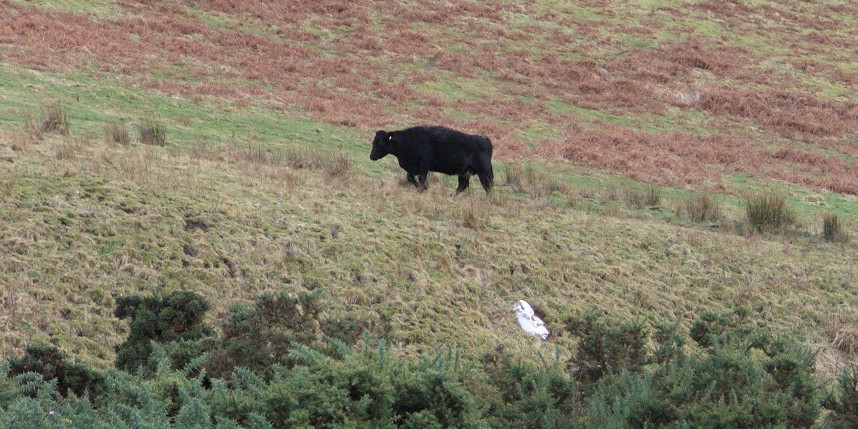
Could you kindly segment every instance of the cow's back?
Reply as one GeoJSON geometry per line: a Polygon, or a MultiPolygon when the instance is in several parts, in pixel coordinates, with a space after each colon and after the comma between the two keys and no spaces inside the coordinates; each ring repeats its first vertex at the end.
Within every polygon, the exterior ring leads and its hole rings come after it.
{"type": "Polygon", "coordinates": [[[445,174],[461,174],[476,167],[479,158],[485,155],[486,150],[490,150],[490,143],[477,136],[443,127],[431,127],[429,132],[433,137],[434,142],[433,170],[445,174]],[[485,144],[489,144],[488,149],[485,144]]]}
{"type": "Polygon", "coordinates": [[[436,145],[439,152],[446,155],[454,155],[458,157],[468,154],[474,154],[478,152],[487,152],[490,156],[492,149],[491,142],[486,136],[467,134],[459,131],[439,126],[433,127],[414,127],[417,128],[422,128],[426,136],[436,145]]]}
{"type": "Polygon", "coordinates": [[[400,146],[397,154],[401,166],[407,170],[423,165],[430,170],[445,174],[461,174],[467,171],[477,171],[482,166],[490,165],[492,153],[492,146],[490,141],[486,136],[468,134],[448,128],[439,126],[417,126],[395,132],[397,141],[400,146]]]}

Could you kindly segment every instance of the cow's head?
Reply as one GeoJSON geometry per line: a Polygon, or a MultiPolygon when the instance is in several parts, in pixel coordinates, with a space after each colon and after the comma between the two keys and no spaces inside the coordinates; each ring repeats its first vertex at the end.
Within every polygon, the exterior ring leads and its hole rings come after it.
{"type": "Polygon", "coordinates": [[[393,133],[389,133],[383,130],[380,130],[376,132],[370,156],[370,159],[374,161],[382,158],[391,152],[393,141],[393,133]]]}

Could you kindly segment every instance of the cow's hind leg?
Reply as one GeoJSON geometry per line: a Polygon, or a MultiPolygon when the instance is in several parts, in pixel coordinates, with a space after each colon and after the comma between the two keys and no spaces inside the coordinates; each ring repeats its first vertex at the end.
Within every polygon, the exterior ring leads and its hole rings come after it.
{"type": "Polygon", "coordinates": [[[455,192],[454,196],[457,195],[463,191],[468,188],[470,178],[472,174],[471,172],[466,172],[458,176],[458,186],[455,192]]]}
{"type": "Polygon", "coordinates": [[[417,175],[417,181],[416,185],[418,190],[422,192],[427,189],[426,182],[428,173],[422,173],[417,175]]]}

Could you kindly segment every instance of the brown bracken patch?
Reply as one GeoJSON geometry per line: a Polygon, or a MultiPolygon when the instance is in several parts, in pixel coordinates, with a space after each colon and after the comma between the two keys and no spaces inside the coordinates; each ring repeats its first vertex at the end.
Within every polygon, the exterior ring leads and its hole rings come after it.
{"type": "Polygon", "coordinates": [[[549,9],[497,0],[397,1],[322,1],[259,2],[255,0],[186,0],[176,2],[118,1],[122,11],[116,18],[98,18],[82,14],[51,12],[7,2],[0,3],[0,60],[40,70],[63,72],[93,67],[121,77],[134,86],[194,100],[207,96],[302,110],[316,120],[365,130],[430,123],[444,124],[491,136],[498,158],[549,157],[604,169],[633,178],[669,184],[719,188],[721,176],[740,172],[858,195],[855,137],[858,132],[858,103],[847,95],[858,90],[858,72],[845,66],[858,50],[858,31],[843,22],[843,16],[858,16],[858,6],[786,1],[750,8],[740,1],[703,1],[682,9],[654,5],[649,11],[622,16],[606,1],[576,2],[591,13],[579,14],[560,5],[549,9]],[[540,123],[558,132],[531,147],[521,140],[519,130],[523,123],[540,123]],[[691,132],[675,121],[676,114],[698,114],[698,130],[691,132]],[[786,48],[777,53],[747,45],[748,38],[786,48]],[[826,95],[817,82],[830,82],[842,95],[826,95]],[[705,22],[710,32],[693,28],[692,22],[705,22]],[[593,119],[606,113],[617,120],[593,119]],[[567,107],[548,107],[558,101],[567,107]]]}

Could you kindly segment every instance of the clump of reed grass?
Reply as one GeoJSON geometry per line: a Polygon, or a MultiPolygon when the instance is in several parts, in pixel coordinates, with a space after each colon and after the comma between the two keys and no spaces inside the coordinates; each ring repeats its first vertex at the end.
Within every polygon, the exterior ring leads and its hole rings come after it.
{"type": "Polygon", "coordinates": [[[858,350],[858,327],[851,324],[844,323],[838,325],[831,330],[832,337],[830,345],[847,354],[852,355],[858,350]]]}
{"type": "Polygon", "coordinates": [[[57,160],[63,160],[74,159],[79,151],[80,151],[80,147],[76,144],[69,142],[64,142],[57,147],[57,151],[55,156],[57,160]]]}
{"type": "Polygon", "coordinates": [[[331,177],[338,178],[347,178],[351,167],[351,161],[345,154],[341,154],[330,161],[327,167],[327,172],[331,177]]]}
{"type": "MultiPolygon", "coordinates": [[[[44,133],[41,128],[41,124],[38,124],[36,120],[31,113],[28,112],[24,114],[24,122],[23,127],[26,140],[31,141],[41,141],[44,137],[44,133]]],[[[17,148],[13,145],[13,149],[18,150],[22,149],[23,146],[17,148]]]]}
{"type": "Polygon", "coordinates": [[[699,194],[685,202],[684,207],[692,221],[700,223],[703,222],[713,222],[721,219],[722,215],[721,209],[718,203],[707,194],[699,194]]]}
{"type": "Polygon", "coordinates": [[[629,206],[633,208],[640,209],[647,207],[656,207],[660,205],[661,201],[661,190],[657,185],[649,184],[647,186],[643,187],[634,186],[626,189],[623,194],[624,199],[629,206]]]}
{"type": "Polygon", "coordinates": [[[837,214],[833,212],[827,212],[822,214],[823,222],[823,233],[822,235],[824,240],[834,242],[844,242],[848,241],[848,234],[845,230],[837,214]]]}
{"type": "Polygon", "coordinates": [[[504,179],[504,183],[512,187],[514,192],[524,192],[524,178],[523,171],[521,167],[516,165],[505,165],[502,170],[504,179]]]}
{"type": "Polygon", "coordinates": [[[470,205],[465,207],[462,213],[462,224],[467,228],[475,230],[483,229],[486,225],[488,215],[483,211],[486,207],[477,207],[470,205]]]}
{"type": "Polygon", "coordinates": [[[110,123],[105,126],[105,140],[109,143],[116,143],[126,145],[130,143],[130,137],[127,129],[124,124],[114,123],[110,123]]]}
{"type": "Polygon", "coordinates": [[[144,117],[138,127],[138,131],[140,136],[140,140],[142,144],[162,147],[165,146],[166,140],[166,129],[163,124],[151,117],[144,117]]]}
{"type": "Polygon", "coordinates": [[[527,192],[538,198],[549,198],[555,191],[564,194],[568,193],[568,188],[565,183],[554,176],[538,170],[531,165],[523,167],[516,165],[507,165],[503,167],[502,172],[505,184],[510,186],[514,192],[527,192]]]}
{"type": "Polygon", "coordinates": [[[69,124],[67,115],[64,108],[57,102],[48,104],[42,108],[43,118],[42,122],[39,128],[43,133],[54,133],[66,136],[69,134],[69,124]]]}
{"type": "Polygon", "coordinates": [[[795,223],[796,217],[795,213],[787,206],[785,200],[780,196],[772,192],[766,192],[759,194],[746,198],[746,212],[748,221],[754,230],[760,233],[781,231],[785,228],[795,223]]]}
{"type": "Polygon", "coordinates": [[[234,151],[233,155],[236,159],[240,159],[252,163],[274,165],[284,162],[285,156],[282,151],[269,147],[267,147],[260,143],[257,142],[248,144],[248,146],[239,151],[234,151]]]}

